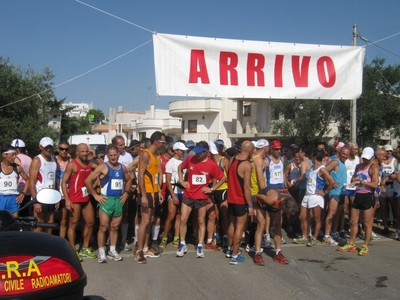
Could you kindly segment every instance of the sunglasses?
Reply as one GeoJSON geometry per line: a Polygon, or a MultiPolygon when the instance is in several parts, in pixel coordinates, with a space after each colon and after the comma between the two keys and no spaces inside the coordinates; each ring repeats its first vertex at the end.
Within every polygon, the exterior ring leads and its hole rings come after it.
{"type": "Polygon", "coordinates": [[[61,151],[68,151],[68,148],[64,148],[60,147],[58,149],[61,151]]]}
{"type": "Polygon", "coordinates": [[[275,148],[272,150],[279,151],[282,149],[280,148],[275,148]]]}

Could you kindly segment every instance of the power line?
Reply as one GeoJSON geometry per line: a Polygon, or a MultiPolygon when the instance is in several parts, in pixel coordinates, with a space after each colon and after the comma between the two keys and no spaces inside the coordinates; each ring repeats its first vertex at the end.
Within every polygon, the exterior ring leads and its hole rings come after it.
{"type": "Polygon", "coordinates": [[[122,18],[107,12],[96,7],[90,5],[78,0],[74,0],[77,2],[81,4],[91,8],[98,11],[115,18],[122,21],[139,28],[143,30],[147,31],[153,34],[155,33],[155,32],[151,30],[139,25],[122,18]]]}
{"type": "Polygon", "coordinates": [[[368,43],[370,43],[365,46],[373,45],[386,51],[389,53],[398,57],[400,57],[400,54],[398,54],[379,45],[377,43],[384,40],[391,38],[395,36],[400,35],[400,32],[397,33],[392,35],[377,41],[373,42],[368,39],[364,37],[359,34],[356,35],[362,40],[368,43]]]}

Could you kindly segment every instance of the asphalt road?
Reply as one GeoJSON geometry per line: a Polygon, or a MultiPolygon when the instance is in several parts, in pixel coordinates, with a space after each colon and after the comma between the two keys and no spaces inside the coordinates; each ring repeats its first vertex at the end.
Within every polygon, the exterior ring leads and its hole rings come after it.
{"type": "MultiPolygon", "coordinates": [[[[246,261],[239,265],[230,265],[223,252],[205,250],[205,259],[196,258],[194,247],[190,244],[188,253],[182,258],[175,257],[176,250],[170,243],[160,258],[147,258],[147,265],[141,265],[136,262],[132,252],[121,252],[124,261],[117,262],[109,260],[107,264],[99,264],[95,259],[85,259],[82,265],[88,277],[88,284],[85,290],[85,295],[94,294],[109,299],[274,299],[352,299],[356,298],[369,299],[398,299],[400,292],[400,264],[399,260],[400,242],[386,238],[371,243],[369,255],[362,257],[354,253],[343,253],[336,251],[336,247],[319,244],[312,248],[301,245],[292,244],[289,238],[287,244],[282,246],[283,253],[289,260],[289,265],[282,265],[273,261],[274,250],[265,250],[264,256],[265,266],[258,266],[254,264],[251,257],[245,253],[246,261]]],[[[363,241],[359,241],[356,246],[361,247],[363,241]]]]}

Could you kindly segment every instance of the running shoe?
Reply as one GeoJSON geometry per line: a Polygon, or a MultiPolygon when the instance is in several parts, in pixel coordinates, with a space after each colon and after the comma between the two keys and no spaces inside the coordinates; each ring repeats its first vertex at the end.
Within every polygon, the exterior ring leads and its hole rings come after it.
{"type": "Polygon", "coordinates": [[[369,250],[368,246],[365,245],[364,244],[358,254],[360,256],[366,256],[368,254],[369,250]]]}
{"type": "Polygon", "coordinates": [[[338,251],[345,252],[357,252],[357,249],[355,245],[353,243],[353,245],[348,243],[348,244],[345,245],[337,248],[338,251]]]}
{"type": "Polygon", "coordinates": [[[270,234],[264,234],[263,237],[263,242],[267,242],[271,243],[271,239],[270,234]]]}
{"type": "Polygon", "coordinates": [[[372,231],[371,236],[371,240],[381,240],[381,237],[377,235],[374,231],[372,231]]]}
{"type": "Polygon", "coordinates": [[[175,240],[172,242],[172,246],[176,248],[178,248],[180,243],[179,238],[178,240],[175,240]]]}
{"type": "Polygon", "coordinates": [[[332,239],[338,243],[340,245],[346,244],[347,242],[346,238],[345,237],[345,232],[339,234],[337,231],[336,233],[332,233],[331,235],[332,239]]]}
{"type": "Polygon", "coordinates": [[[204,255],[203,246],[199,245],[198,247],[197,245],[197,258],[204,258],[204,255]]]}
{"type": "Polygon", "coordinates": [[[239,254],[238,254],[236,258],[232,257],[229,263],[229,264],[234,265],[236,265],[244,262],[245,261],[245,257],[244,257],[239,254]]]}
{"type": "Polygon", "coordinates": [[[279,253],[274,256],[273,261],[278,262],[281,264],[288,264],[289,262],[283,255],[281,251],[279,253]]]}
{"type": "Polygon", "coordinates": [[[234,250],[228,248],[225,254],[226,259],[227,258],[231,258],[232,255],[232,251],[234,250]]]}
{"type": "Polygon", "coordinates": [[[217,245],[217,242],[216,244],[213,240],[212,242],[208,243],[205,245],[205,249],[216,251],[222,250],[221,249],[221,247],[217,245]]]}
{"type": "Polygon", "coordinates": [[[78,251],[76,251],[77,256],[80,262],[84,261],[83,260],[78,251]]]}
{"type": "Polygon", "coordinates": [[[257,252],[254,256],[253,260],[255,264],[259,266],[263,266],[265,265],[264,262],[262,255],[262,253],[261,252],[257,252]]]}
{"type": "Polygon", "coordinates": [[[115,261],[121,261],[122,259],[122,258],[115,250],[113,251],[109,251],[107,255],[107,258],[112,259],[115,261]]]}
{"type": "Polygon", "coordinates": [[[287,243],[285,239],[282,237],[281,239],[281,243],[284,244],[286,244],[287,243]]]}
{"type": "Polygon", "coordinates": [[[266,248],[272,248],[271,242],[263,241],[261,245],[261,247],[266,248]]]}
{"type": "Polygon", "coordinates": [[[322,241],[322,244],[326,244],[332,246],[338,246],[338,242],[337,242],[330,236],[326,237],[324,237],[322,241]]]}
{"type": "Polygon", "coordinates": [[[146,264],[147,262],[146,257],[145,259],[144,253],[141,249],[140,251],[136,251],[136,256],[135,258],[139,264],[146,264]]]}
{"type": "Polygon", "coordinates": [[[97,256],[90,247],[86,248],[82,248],[79,253],[79,254],[81,257],[85,257],[94,259],[98,257],[97,256]]]}
{"type": "Polygon", "coordinates": [[[299,244],[307,244],[309,242],[308,238],[302,237],[298,238],[294,238],[293,241],[294,243],[299,244]]]}
{"type": "Polygon", "coordinates": [[[396,230],[396,232],[392,233],[390,236],[390,238],[398,240],[400,236],[400,230],[396,230]]]}
{"type": "Polygon", "coordinates": [[[167,245],[167,239],[165,239],[163,238],[160,243],[159,248],[160,249],[165,249],[167,245]]]}
{"type": "Polygon", "coordinates": [[[106,255],[104,250],[101,251],[100,249],[98,253],[99,254],[98,257],[98,262],[101,263],[105,263],[107,262],[106,255]]]}
{"type": "Polygon", "coordinates": [[[187,254],[187,247],[186,243],[185,245],[181,243],[180,242],[178,249],[176,253],[176,257],[183,257],[186,252],[187,254]]]}
{"type": "Polygon", "coordinates": [[[317,240],[315,238],[311,238],[307,244],[308,247],[312,247],[316,245],[317,244],[317,240]]]}
{"type": "Polygon", "coordinates": [[[132,251],[132,247],[127,243],[125,243],[124,248],[123,250],[126,251],[132,251]]]}
{"type": "MultiPolygon", "coordinates": [[[[226,258],[230,258],[232,257],[233,249],[232,247],[232,249],[228,249],[226,252],[225,256],[226,258]]],[[[238,254],[239,256],[242,252],[239,248],[238,250],[238,254]]]]}
{"type": "MultiPolygon", "coordinates": [[[[255,246],[255,245],[251,247],[249,246],[251,245],[247,244],[246,247],[245,251],[248,253],[253,252],[257,252],[255,246]]],[[[264,248],[262,248],[261,247],[260,252],[263,252],[264,250],[264,248]]]]}
{"type": "Polygon", "coordinates": [[[148,249],[148,250],[144,252],[144,257],[147,258],[156,258],[160,257],[160,252],[156,251],[152,249],[148,249]]]}

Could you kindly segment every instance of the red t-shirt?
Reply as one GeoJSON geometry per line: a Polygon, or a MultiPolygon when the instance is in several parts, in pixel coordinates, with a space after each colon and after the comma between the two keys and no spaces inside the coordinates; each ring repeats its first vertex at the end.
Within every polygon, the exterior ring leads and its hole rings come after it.
{"type": "Polygon", "coordinates": [[[204,194],[201,189],[206,186],[211,182],[213,178],[220,180],[225,176],[219,167],[213,160],[209,158],[205,161],[199,161],[194,154],[194,156],[190,156],[185,159],[181,165],[182,170],[187,169],[188,179],[186,180],[190,183],[190,187],[184,190],[184,197],[196,200],[203,200],[208,199],[208,194],[204,194]]]}
{"type": "Polygon", "coordinates": [[[85,181],[91,172],[91,168],[89,163],[84,169],[74,158],[71,162],[75,164],[77,168],[76,172],[71,175],[69,183],[69,188],[68,193],[71,203],[84,203],[89,201],[89,196],[86,188],[85,181]]]}

